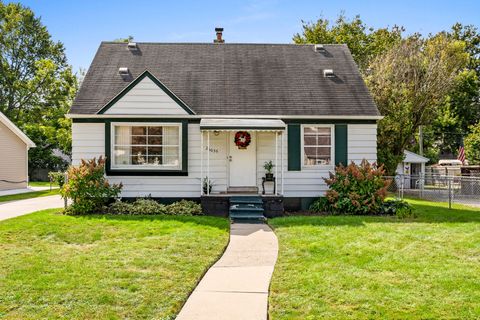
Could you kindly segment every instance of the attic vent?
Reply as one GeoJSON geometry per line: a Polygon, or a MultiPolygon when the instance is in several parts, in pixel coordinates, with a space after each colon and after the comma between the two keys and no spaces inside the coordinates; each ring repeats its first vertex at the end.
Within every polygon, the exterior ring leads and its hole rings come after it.
{"type": "Polygon", "coordinates": [[[324,69],[323,72],[324,77],[327,78],[331,78],[335,77],[335,75],[333,71],[333,69],[324,69]]]}
{"type": "Polygon", "coordinates": [[[314,51],[317,52],[325,52],[326,50],[323,44],[317,44],[315,45],[314,46],[314,51]]]}
{"type": "Polygon", "coordinates": [[[123,78],[128,77],[129,75],[129,69],[126,67],[120,67],[119,69],[119,73],[122,77],[123,78]]]}
{"type": "Polygon", "coordinates": [[[132,50],[136,50],[137,48],[137,43],[135,42],[129,42],[127,46],[128,48],[128,49],[132,50]]]}

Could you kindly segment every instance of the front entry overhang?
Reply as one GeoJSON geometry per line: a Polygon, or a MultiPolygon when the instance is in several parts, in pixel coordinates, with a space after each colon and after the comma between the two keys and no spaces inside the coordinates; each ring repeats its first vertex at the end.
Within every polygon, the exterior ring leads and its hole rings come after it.
{"type": "MultiPolygon", "coordinates": [[[[201,142],[200,151],[200,185],[201,195],[210,195],[211,192],[209,187],[211,179],[210,170],[210,159],[211,141],[210,137],[212,133],[216,135],[221,131],[237,131],[241,130],[252,131],[265,131],[274,132],[274,154],[272,159],[274,171],[275,196],[279,195],[283,195],[284,187],[284,167],[285,141],[285,136],[286,124],[282,120],[276,119],[229,118],[207,118],[200,121],[201,142]],[[277,179],[279,172],[281,175],[281,179],[277,179]],[[204,169],[204,162],[207,163],[204,169]]],[[[231,154],[226,157],[231,163],[231,154]]],[[[255,164],[255,167],[258,168],[259,164],[255,164]]],[[[259,151],[255,149],[255,152],[259,151]]]]}
{"type": "Polygon", "coordinates": [[[240,118],[236,119],[232,118],[220,119],[222,118],[215,119],[201,119],[200,124],[200,129],[203,130],[259,130],[278,131],[282,131],[286,129],[286,124],[282,120],[274,119],[248,119],[240,118]]]}

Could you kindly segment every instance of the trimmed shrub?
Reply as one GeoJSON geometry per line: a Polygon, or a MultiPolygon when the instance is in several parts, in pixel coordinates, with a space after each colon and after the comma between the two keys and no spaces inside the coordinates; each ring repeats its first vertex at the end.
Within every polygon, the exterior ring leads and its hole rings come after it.
{"type": "Polygon", "coordinates": [[[383,203],[380,209],[381,214],[393,215],[397,216],[397,217],[402,219],[405,218],[413,218],[416,216],[415,212],[412,207],[408,202],[401,200],[398,199],[394,200],[388,200],[383,203]]]}
{"type": "Polygon", "coordinates": [[[326,200],[319,200],[315,205],[322,210],[337,214],[352,214],[356,215],[371,214],[378,214],[382,204],[387,194],[387,189],[391,181],[383,179],[384,171],[383,166],[378,167],[374,164],[370,164],[367,160],[363,160],[361,164],[357,165],[353,162],[345,167],[341,164],[336,167],[335,174],[330,173],[330,178],[324,179],[329,188],[326,194],[326,200]]]}
{"type": "Polygon", "coordinates": [[[309,210],[316,213],[324,212],[328,210],[329,206],[329,202],[327,198],[325,197],[320,197],[320,198],[316,200],[310,205],[309,210]]]}
{"type": "Polygon", "coordinates": [[[84,214],[99,213],[110,199],[118,197],[122,188],[122,184],[110,184],[104,175],[105,169],[105,158],[100,157],[98,160],[94,159],[86,161],[82,160],[79,166],[71,166],[67,171],[67,181],[61,189],[61,193],[64,198],[72,199],[72,203],[69,208],[64,212],[67,214],[84,214]]]}
{"type": "Polygon", "coordinates": [[[130,214],[135,215],[161,215],[166,214],[167,210],[165,205],[161,204],[154,200],[150,199],[137,199],[132,205],[132,210],[131,208],[130,214]]]}
{"type": "Polygon", "coordinates": [[[138,199],[132,203],[117,201],[111,204],[108,209],[108,213],[113,214],[145,215],[182,215],[186,216],[203,214],[201,209],[201,205],[191,201],[183,200],[167,205],[161,204],[154,200],[150,199],[138,199]]]}
{"type": "Polygon", "coordinates": [[[168,214],[175,215],[201,215],[203,214],[202,210],[201,205],[193,201],[184,200],[180,200],[182,201],[175,202],[169,205],[168,204],[167,210],[168,214]]]}

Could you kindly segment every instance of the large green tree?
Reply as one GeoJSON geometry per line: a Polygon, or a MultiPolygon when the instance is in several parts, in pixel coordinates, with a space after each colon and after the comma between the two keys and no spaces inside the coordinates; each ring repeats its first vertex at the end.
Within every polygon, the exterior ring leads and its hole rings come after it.
{"type": "Polygon", "coordinates": [[[425,39],[416,34],[403,40],[389,50],[373,59],[369,65],[369,74],[365,78],[367,84],[381,113],[385,117],[379,122],[378,133],[378,157],[380,162],[385,164],[388,173],[393,174],[397,165],[403,159],[403,150],[412,144],[420,125],[430,125],[439,113],[439,108],[454,85],[458,75],[468,62],[469,56],[465,49],[464,41],[454,40],[442,34],[425,39]]]}
{"type": "Polygon", "coordinates": [[[455,155],[462,140],[470,131],[472,127],[480,118],[480,34],[477,28],[471,25],[465,26],[457,22],[448,32],[442,32],[442,34],[451,39],[465,42],[465,50],[469,55],[469,59],[465,69],[457,75],[452,89],[448,94],[444,102],[440,107],[441,111],[433,123],[430,130],[431,134],[427,136],[425,142],[441,154],[451,154],[455,155]]]}
{"type": "Polygon", "coordinates": [[[68,111],[77,89],[77,80],[66,60],[64,47],[62,43],[53,41],[47,29],[29,8],[17,3],[10,3],[6,4],[0,1],[0,110],[29,135],[32,140],[37,144],[36,148],[31,149],[30,164],[32,168],[42,167],[51,168],[57,165],[61,161],[53,155],[53,149],[59,149],[68,153],[71,147],[70,128],[70,122],[64,118],[64,114],[68,111]]]}
{"type": "Polygon", "coordinates": [[[470,164],[480,164],[480,120],[478,123],[470,128],[471,132],[470,134],[466,136],[465,141],[465,151],[466,157],[469,161],[470,164]]]}

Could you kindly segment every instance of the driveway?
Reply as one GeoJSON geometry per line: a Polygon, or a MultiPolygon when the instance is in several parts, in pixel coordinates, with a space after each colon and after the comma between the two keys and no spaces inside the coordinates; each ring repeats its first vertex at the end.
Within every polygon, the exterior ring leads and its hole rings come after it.
{"type": "Polygon", "coordinates": [[[0,220],[3,220],[27,214],[37,211],[46,209],[55,208],[62,208],[64,205],[64,201],[58,194],[53,196],[41,197],[29,199],[0,203],[0,220]]]}

